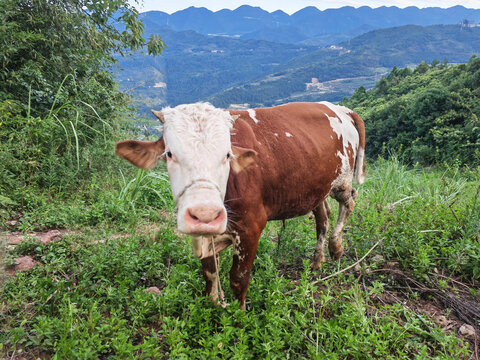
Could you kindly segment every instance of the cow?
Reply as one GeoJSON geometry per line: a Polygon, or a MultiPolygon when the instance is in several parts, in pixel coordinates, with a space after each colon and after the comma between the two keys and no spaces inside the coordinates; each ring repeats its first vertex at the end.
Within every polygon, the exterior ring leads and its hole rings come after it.
{"type": "Polygon", "coordinates": [[[345,107],[326,102],[315,103],[299,102],[272,107],[243,110],[228,110],[217,108],[208,103],[187,104],[152,112],[163,124],[163,135],[158,141],[143,141],[129,140],[116,143],[116,154],[140,168],[152,169],[160,158],[166,163],[172,193],[177,209],[177,226],[179,231],[192,236],[193,252],[201,260],[203,276],[206,282],[206,293],[215,303],[219,299],[217,262],[220,252],[229,246],[233,245],[233,262],[230,272],[230,285],[243,310],[251,271],[262,231],[269,220],[282,220],[300,216],[313,212],[316,222],[317,241],[311,267],[317,270],[325,260],[324,250],[329,224],[330,209],[326,200],[329,195],[339,202],[338,219],[329,239],[328,246],[331,259],[336,260],[343,254],[342,233],[347,217],[352,213],[357,192],[352,186],[353,177],[358,185],[364,181],[365,130],[363,120],[353,111],[345,107]]]}

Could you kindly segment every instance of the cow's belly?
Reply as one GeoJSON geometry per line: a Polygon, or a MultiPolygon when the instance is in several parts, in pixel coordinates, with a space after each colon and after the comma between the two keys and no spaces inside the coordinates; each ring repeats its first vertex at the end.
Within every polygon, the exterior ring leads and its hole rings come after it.
{"type": "Polygon", "coordinates": [[[305,215],[312,211],[316,207],[328,196],[331,186],[331,179],[323,179],[322,184],[304,184],[297,186],[293,185],[287,189],[274,189],[270,188],[268,195],[264,197],[264,206],[269,220],[280,220],[292,218],[305,215]]]}
{"type": "Polygon", "coordinates": [[[274,214],[270,215],[272,216],[268,218],[269,222],[271,220],[284,220],[293,218],[305,215],[312,211],[319,203],[320,202],[316,202],[315,205],[310,206],[306,206],[302,208],[295,207],[289,208],[291,209],[286,209],[280,213],[274,214]]]}

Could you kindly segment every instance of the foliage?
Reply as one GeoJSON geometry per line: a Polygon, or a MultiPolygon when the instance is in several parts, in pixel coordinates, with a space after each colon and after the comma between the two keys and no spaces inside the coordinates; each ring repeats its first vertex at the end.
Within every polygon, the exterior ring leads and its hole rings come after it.
{"type": "Polygon", "coordinates": [[[440,271],[448,271],[449,276],[456,276],[478,281],[480,277],[480,209],[479,198],[480,168],[466,168],[461,170],[458,163],[432,171],[420,167],[408,168],[395,157],[387,161],[381,158],[371,166],[366,181],[361,187],[352,221],[352,228],[357,233],[351,238],[353,243],[360,242],[365,238],[385,237],[382,249],[385,258],[398,260],[403,268],[423,279],[425,275],[433,272],[435,267],[440,271]]]}
{"type": "Polygon", "coordinates": [[[247,104],[251,107],[260,107],[295,101],[339,101],[352,94],[360,85],[370,89],[382,74],[386,74],[394,65],[403,66],[446,57],[452,62],[467,62],[471,55],[480,48],[480,28],[463,30],[457,25],[424,27],[414,26],[401,27],[385,30],[375,30],[368,34],[342,43],[335,47],[318,47],[296,44],[284,44],[254,40],[245,40],[220,36],[208,36],[189,31],[179,32],[156,26],[156,19],[161,17],[158,13],[147,13],[144,18],[151,20],[146,26],[147,33],[153,29],[160,31],[169,45],[160,58],[150,58],[137,53],[131,58],[119,59],[120,66],[126,70],[118,72],[117,78],[122,87],[129,90],[139,100],[142,112],[146,113],[152,108],[206,100],[219,107],[229,107],[233,104],[247,104]],[[315,77],[319,82],[318,87],[306,87],[315,77]]]}
{"type": "Polygon", "coordinates": [[[91,92],[90,97],[101,96],[105,94],[97,91],[93,84],[97,83],[103,88],[114,91],[114,83],[110,74],[105,71],[113,64],[113,53],[141,49],[145,44],[150,54],[159,54],[165,45],[160,38],[152,36],[146,44],[143,39],[144,26],[138,19],[138,11],[126,1],[84,1],[65,0],[57,1],[35,0],[20,1],[16,0],[5,0],[0,3],[0,50],[2,65],[0,71],[0,80],[2,84],[0,91],[0,103],[6,100],[16,100],[19,106],[26,104],[26,100],[31,95],[31,111],[34,116],[45,116],[55,101],[61,105],[73,97],[84,99],[84,95],[91,92]],[[60,94],[55,95],[61,83],[68,76],[73,76],[62,86],[60,94]]]}
{"type": "Polygon", "coordinates": [[[0,52],[1,56],[0,79],[0,167],[0,220],[20,220],[19,229],[26,230],[36,227],[65,226],[68,222],[65,215],[51,218],[55,208],[52,203],[70,201],[80,201],[80,193],[88,193],[82,201],[90,205],[101,195],[97,184],[105,180],[112,185],[112,174],[119,176],[118,168],[125,166],[113,155],[113,143],[130,127],[122,118],[132,117],[129,97],[120,92],[111,72],[115,52],[126,53],[147,46],[149,54],[159,54],[165,43],[157,36],[152,35],[146,45],[143,35],[143,25],[138,19],[138,12],[126,1],[85,1],[7,0],[0,2],[0,52]],[[40,213],[45,216],[39,224],[40,213]]]}
{"type": "Polygon", "coordinates": [[[449,66],[444,62],[441,66],[437,60],[430,66],[423,62],[413,71],[408,68],[402,69],[394,68],[387,77],[382,78],[372,90],[358,89],[350,99],[344,99],[343,104],[357,111],[365,120],[368,145],[366,151],[369,156],[387,155],[385,151],[397,154],[406,162],[427,165],[458,161],[473,166],[480,164],[480,91],[480,59],[473,55],[467,64],[449,66]]]}
{"type": "MultiPolygon", "coordinates": [[[[31,237],[15,247],[0,245],[0,281],[7,281],[0,288],[0,358],[22,357],[63,359],[134,358],[240,358],[397,359],[428,358],[457,359],[469,356],[468,344],[400,304],[379,305],[377,298],[391,281],[385,276],[376,277],[370,286],[351,273],[345,273],[315,285],[312,279],[334,272],[368,250],[379,237],[384,241],[376,250],[387,261],[396,261],[401,269],[417,279],[427,279],[436,271],[453,275],[462,281],[476,283],[480,277],[479,257],[480,169],[453,162],[437,170],[409,169],[395,159],[377,161],[370,167],[368,180],[360,187],[356,208],[344,237],[347,253],[341,263],[326,263],[320,274],[309,271],[309,260],[315,246],[314,226],[308,216],[288,221],[284,231],[277,222],[269,223],[261,238],[248,295],[247,311],[241,311],[228,286],[224,286],[230,306],[226,309],[216,308],[202,295],[204,284],[198,259],[193,258],[188,238],[175,232],[174,206],[163,167],[154,172],[138,171],[113,155],[113,142],[132,129],[121,119],[131,117],[127,97],[120,93],[107,70],[111,62],[112,51],[141,45],[131,39],[140,33],[141,25],[136,23],[130,33],[128,19],[125,33],[106,19],[111,15],[124,16],[123,2],[85,2],[86,9],[66,2],[19,2],[8,0],[0,4],[1,28],[12,32],[11,39],[0,32],[1,55],[12,56],[2,63],[2,77],[10,82],[11,90],[0,90],[0,222],[23,232],[63,226],[69,229],[63,238],[43,245],[31,237]],[[21,256],[31,256],[38,266],[7,279],[2,270],[21,256]],[[161,295],[144,292],[151,286],[159,287],[161,295]],[[86,33],[74,31],[76,25],[85,27],[86,33]],[[28,24],[36,27],[22,33],[28,24]],[[5,71],[15,63],[18,69],[5,71]],[[31,13],[39,16],[26,21],[31,13]]],[[[459,100],[450,96],[448,85],[423,90],[407,114],[418,116],[415,131],[428,139],[430,125],[459,100]]],[[[473,60],[462,69],[477,70],[468,76],[458,72],[450,79],[463,78],[456,91],[472,94],[479,64],[473,60]],[[470,81],[473,86],[461,88],[470,81]]],[[[232,257],[231,248],[222,255],[221,280],[226,285],[232,257]]],[[[377,264],[363,262],[360,276],[370,280],[377,264]]],[[[430,71],[396,70],[402,77],[429,76],[430,71]]],[[[381,89],[389,97],[391,79],[385,79],[381,89]]],[[[368,98],[372,93],[360,88],[355,97],[368,98]]],[[[472,115],[479,112],[470,102],[472,115]]]]}
{"type": "MultiPolygon", "coordinates": [[[[373,358],[396,359],[430,358],[453,359],[468,358],[468,346],[452,334],[444,332],[423,315],[416,314],[399,304],[379,304],[377,298],[388,288],[389,278],[374,277],[377,281],[366,285],[348,273],[316,285],[311,284],[314,278],[337,271],[338,263],[327,263],[319,274],[309,272],[309,260],[315,246],[314,224],[308,217],[288,220],[279,245],[272,241],[278,239],[281,223],[271,222],[262,235],[249,289],[247,311],[241,311],[228,286],[228,270],[231,265],[231,249],[222,254],[221,276],[229,305],[228,309],[215,308],[202,294],[204,284],[199,261],[193,257],[188,238],[174,233],[175,219],[172,213],[156,219],[155,226],[139,211],[136,233],[122,233],[121,221],[109,220],[109,224],[70,233],[64,239],[43,245],[31,240],[16,248],[10,256],[31,255],[40,265],[27,273],[19,273],[0,290],[0,331],[1,355],[8,358],[15,351],[37,357],[52,356],[56,358],[237,358],[242,359],[273,358],[364,359],[373,358]],[[144,291],[155,285],[162,291],[160,296],[144,291]]],[[[340,266],[345,267],[366,252],[380,236],[384,240],[376,251],[387,261],[398,261],[402,269],[420,279],[436,270],[469,279],[480,278],[478,231],[479,204],[474,205],[476,188],[480,179],[478,169],[469,171],[450,168],[435,171],[409,170],[396,160],[381,160],[371,165],[366,183],[359,187],[357,204],[344,239],[347,253],[340,266]]],[[[367,279],[371,279],[376,263],[368,259],[360,273],[367,279]]],[[[127,196],[132,199],[150,192],[139,190],[127,196]]]]}
{"type": "MultiPolygon", "coordinates": [[[[218,36],[214,37],[199,34],[192,31],[177,32],[169,28],[160,28],[163,37],[169,45],[161,57],[153,58],[140,54],[136,54],[132,57],[119,59],[119,63],[123,71],[117,71],[116,78],[123,88],[132,90],[132,94],[140,100],[143,112],[147,112],[153,107],[159,107],[167,105],[173,106],[183,103],[195,102],[238,84],[264,76],[295,57],[313,51],[314,47],[273,43],[255,40],[241,40],[218,36]]],[[[148,25],[146,31],[151,31],[148,25]]]]}

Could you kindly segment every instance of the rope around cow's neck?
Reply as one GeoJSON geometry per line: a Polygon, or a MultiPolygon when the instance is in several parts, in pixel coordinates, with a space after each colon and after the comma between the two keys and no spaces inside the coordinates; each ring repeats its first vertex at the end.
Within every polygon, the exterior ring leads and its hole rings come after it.
{"type": "Polygon", "coordinates": [[[214,236],[211,237],[211,242],[213,254],[213,260],[214,258],[216,276],[217,286],[219,301],[219,305],[225,308],[227,304],[225,303],[224,298],[224,294],[221,286],[221,282],[219,272],[219,257],[218,260],[218,264],[217,262],[217,258],[215,250],[214,236]]]}

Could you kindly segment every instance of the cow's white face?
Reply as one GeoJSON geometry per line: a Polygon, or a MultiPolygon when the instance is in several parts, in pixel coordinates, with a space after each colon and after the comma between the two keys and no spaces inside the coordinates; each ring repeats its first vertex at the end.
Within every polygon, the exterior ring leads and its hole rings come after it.
{"type": "Polygon", "coordinates": [[[230,167],[237,173],[254,162],[255,151],[230,145],[230,131],[237,116],[233,116],[226,110],[218,109],[207,103],[195,103],[197,104],[180,105],[174,108],[165,108],[161,112],[153,111],[154,115],[163,123],[163,137],[155,142],[129,140],[118,142],[116,146],[116,153],[136,166],[142,168],[153,168],[160,157],[164,159],[167,165],[172,193],[178,209],[177,219],[178,229],[184,233],[196,235],[216,235],[225,232],[227,224],[227,213],[223,203],[225,196],[230,167]]]}
{"type": "Polygon", "coordinates": [[[177,222],[179,231],[191,234],[221,234],[226,230],[227,220],[227,214],[223,203],[229,174],[232,155],[230,136],[233,120],[231,115],[227,111],[215,108],[209,104],[199,103],[200,104],[182,105],[172,108],[167,108],[162,111],[164,122],[163,134],[165,145],[165,155],[172,193],[178,208],[177,222]]]}

